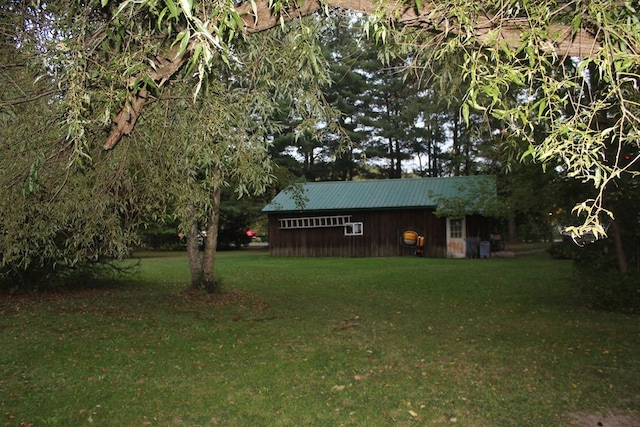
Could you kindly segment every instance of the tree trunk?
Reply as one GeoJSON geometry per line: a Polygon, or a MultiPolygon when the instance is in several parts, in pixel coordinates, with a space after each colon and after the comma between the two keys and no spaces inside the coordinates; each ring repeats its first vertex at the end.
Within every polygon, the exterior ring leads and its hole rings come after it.
{"type": "Polygon", "coordinates": [[[508,220],[508,241],[511,242],[515,242],[517,239],[517,227],[516,220],[515,216],[510,216],[508,220]]]}
{"type": "Polygon", "coordinates": [[[211,205],[209,209],[206,240],[202,264],[202,268],[204,280],[204,287],[207,292],[214,293],[220,291],[220,283],[215,280],[214,269],[217,244],[219,216],[219,211],[221,195],[221,185],[217,182],[215,189],[211,191],[211,205]]]}
{"type": "Polygon", "coordinates": [[[395,157],[396,161],[395,174],[395,178],[402,178],[402,165],[400,141],[399,139],[396,139],[395,144],[395,157]]]}
{"type": "Polygon", "coordinates": [[[619,271],[623,278],[628,274],[628,266],[626,254],[622,245],[622,236],[620,228],[615,220],[611,225],[613,233],[614,242],[616,253],[616,257],[619,271]]]}
{"type": "MultiPolygon", "coordinates": [[[[280,13],[273,13],[271,1],[258,0],[251,3],[244,3],[236,9],[244,21],[246,33],[256,33],[280,25],[282,19],[287,20],[310,14],[327,6],[351,10],[368,14],[379,10],[388,18],[405,25],[430,29],[435,32],[442,31],[443,27],[453,31],[458,29],[441,24],[456,20],[446,15],[447,9],[440,8],[437,2],[421,2],[421,7],[413,7],[403,2],[393,2],[383,3],[372,0],[328,0],[324,2],[317,0],[309,0],[302,2],[294,2],[292,7],[280,13]]],[[[547,30],[550,40],[548,44],[554,46],[555,54],[580,57],[591,56],[599,51],[601,45],[591,31],[584,28],[575,28],[569,24],[552,23],[547,30]]],[[[481,13],[476,19],[473,33],[481,44],[493,40],[500,40],[514,50],[519,47],[528,26],[521,18],[507,18],[501,15],[493,15],[481,13]]]]}
{"type": "Polygon", "coordinates": [[[453,117],[452,144],[452,157],[451,161],[452,163],[451,167],[453,175],[457,176],[461,175],[460,160],[460,150],[461,152],[460,143],[460,125],[459,118],[456,113],[453,117]]]}
{"type": "Polygon", "coordinates": [[[192,205],[191,212],[192,223],[187,238],[187,248],[191,278],[191,289],[200,289],[203,285],[203,276],[202,261],[200,256],[199,243],[199,236],[200,232],[196,212],[196,207],[192,205]]]}

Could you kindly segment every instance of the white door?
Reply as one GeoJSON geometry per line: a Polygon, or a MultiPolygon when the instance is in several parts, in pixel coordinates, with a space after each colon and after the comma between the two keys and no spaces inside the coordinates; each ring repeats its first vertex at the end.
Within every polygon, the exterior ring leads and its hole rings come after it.
{"type": "Polygon", "coordinates": [[[466,235],[465,218],[447,218],[446,222],[447,234],[446,232],[447,240],[447,257],[452,258],[462,258],[466,257],[466,235]]]}

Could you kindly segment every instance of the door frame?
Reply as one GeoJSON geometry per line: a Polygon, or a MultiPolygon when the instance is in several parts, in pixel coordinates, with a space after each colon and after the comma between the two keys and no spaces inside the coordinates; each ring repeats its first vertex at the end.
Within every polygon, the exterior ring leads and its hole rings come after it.
{"type": "Polygon", "coordinates": [[[446,256],[449,258],[466,258],[466,217],[459,218],[451,217],[446,217],[446,247],[447,251],[446,256]]]}

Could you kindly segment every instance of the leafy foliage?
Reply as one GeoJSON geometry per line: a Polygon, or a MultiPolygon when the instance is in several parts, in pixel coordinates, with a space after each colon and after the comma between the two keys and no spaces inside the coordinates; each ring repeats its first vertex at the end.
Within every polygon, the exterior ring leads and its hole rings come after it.
{"type": "Polygon", "coordinates": [[[18,117],[9,129],[5,128],[0,179],[9,187],[3,198],[2,248],[4,273],[9,276],[28,274],[31,280],[47,282],[47,274],[103,258],[123,258],[138,241],[137,232],[141,225],[175,216],[180,220],[183,232],[191,228],[194,220],[205,226],[218,214],[219,202],[211,196],[224,187],[232,187],[238,197],[263,192],[273,180],[271,163],[267,156],[271,135],[278,131],[277,110],[287,104],[300,120],[298,131],[318,135],[317,121],[331,112],[319,95],[321,86],[327,82],[313,29],[301,20],[290,27],[246,40],[233,37],[233,25],[240,25],[230,4],[219,9],[189,2],[125,2],[117,6],[110,2],[75,4],[71,11],[59,5],[13,3],[0,11],[24,29],[24,43],[7,37],[1,49],[16,57],[20,66],[4,68],[2,118],[7,123],[18,117]],[[115,152],[103,152],[95,142],[104,139],[114,117],[121,135],[111,141],[117,143],[122,134],[130,135],[115,152]],[[198,17],[211,12],[223,21],[218,30],[198,17]],[[31,84],[40,92],[28,98],[31,84]],[[189,56],[183,67],[180,61],[189,48],[189,56]],[[154,63],[155,70],[149,74],[148,63],[154,63]],[[147,114],[139,117],[143,105],[147,114]],[[41,29],[42,38],[32,28],[41,29]]]}
{"type": "MultiPolygon", "coordinates": [[[[424,18],[426,29],[417,33],[412,29],[395,27],[393,20],[388,18],[388,3],[382,2],[370,20],[368,30],[376,40],[394,39],[401,52],[412,52],[424,64],[455,57],[461,52],[464,58],[462,72],[468,86],[460,113],[468,121],[473,109],[506,123],[505,131],[513,138],[527,141],[528,148],[521,154],[551,168],[561,164],[569,177],[591,183],[597,194],[575,205],[574,212],[581,216],[581,224],[569,229],[577,234],[591,233],[598,237],[607,235],[601,218],[614,216],[607,207],[606,194],[622,175],[636,175],[636,171],[618,160],[620,152],[630,152],[634,163],[639,161],[638,136],[640,129],[638,109],[638,89],[640,62],[638,49],[640,21],[634,5],[630,2],[605,3],[582,2],[560,5],[553,1],[525,1],[514,2],[470,2],[442,1],[422,5],[428,14],[424,18]],[[595,34],[593,44],[585,47],[579,39],[587,34],[595,34]],[[486,34],[481,30],[484,23],[490,28],[486,34]],[[509,92],[518,94],[516,98],[505,96],[509,92]],[[440,33],[429,36],[433,28],[440,33]]],[[[390,58],[397,50],[392,50],[384,55],[390,58]]]]}
{"type": "Polygon", "coordinates": [[[4,190],[0,202],[0,252],[2,256],[0,274],[4,286],[16,289],[48,286],[54,283],[51,276],[64,271],[66,275],[81,271],[87,276],[91,265],[109,258],[118,258],[128,254],[137,239],[135,232],[147,210],[153,210],[155,206],[153,186],[143,192],[138,184],[144,178],[136,173],[135,167],[144,146],[127,147],[121,153],[104,153],[86,142],[100,136],[100,128],[88,127],[84,116],[90,106],[102,106],[106,96],[91,98],[91,93],[75,88],[76,78],[91,79],[83,73],[75,74],[78,63],[68,64],[69,43],[77,43],[69,36],[86,17],[81,8],[76,20],[72,20],[52,6],[48,9],[16,2],[0,8],[7,25],[15,25],[15,38],[4,37],[0,46],[6,60],[0,68],[2,96],[1,111],[0,182],[4,190]],[[35,24],[50,31],[49,37],[29,31],[35,24]],[[17,19],[17,11],[24,13],[17,19]]]}
{"type": "Polygon", "coordinates": [[[494,177],[488,176],[480,177],[471,183],[465,182],[457,185],[455,196],[447,197],[440,194],[430,194],[429,197],[434,197],[438,207],[435,212],[436,216],[458,218],[479,213],[486,216],[498,218],[506,215],[506,209],[503,202],[497,198],[496,183],[494,177]]]}

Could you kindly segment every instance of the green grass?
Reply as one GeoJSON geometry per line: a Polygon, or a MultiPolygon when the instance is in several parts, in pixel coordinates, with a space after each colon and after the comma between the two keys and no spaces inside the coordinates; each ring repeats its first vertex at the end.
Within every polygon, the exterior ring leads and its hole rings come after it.
{"type": "Polygon", "coordinates": [[[640,325],[638,317],[584,310],[572,304],[569,282],[571,263],[550,259],[543,253],[511,259],[469,260],[428,259],[408,257],[384,259],[304,259],[272,258],[260,250],[220,253],[216,268],[225,285],[225,292],[217,297],[184,292],[189,274],[185,253],[142,257],[139,275],[128,284],[80,292],[0,298],[0,426],[174,426],[327,426],[448,425],[471,426],[569,426],[571,413],[613,409],[636,414],[640,409],[640,325]]]}

